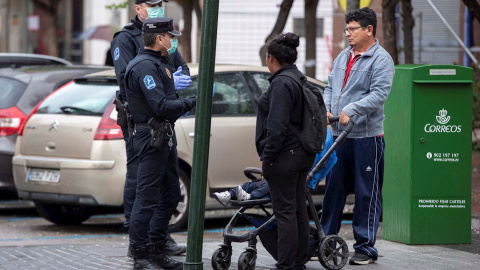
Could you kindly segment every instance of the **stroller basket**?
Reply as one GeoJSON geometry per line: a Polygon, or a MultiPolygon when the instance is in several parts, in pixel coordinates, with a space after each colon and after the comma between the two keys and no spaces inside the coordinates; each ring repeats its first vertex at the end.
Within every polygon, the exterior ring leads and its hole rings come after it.
{"type": "MultiPolygon", "coordinates": [[[[258,235],[260,239],[262,244],[265,248],[272,256],[276,260],[278,259],[277,250],[278,233],[277,228],[277,223],[275,219],[273,222],[272,222],[262,230],[258,231],[258,235]]],[[[265,216],[257,215],[253,214],[249,214],[246,218],[252,224],[257,228],[261,227],[264,224],[270,219],[265,216]]]]}

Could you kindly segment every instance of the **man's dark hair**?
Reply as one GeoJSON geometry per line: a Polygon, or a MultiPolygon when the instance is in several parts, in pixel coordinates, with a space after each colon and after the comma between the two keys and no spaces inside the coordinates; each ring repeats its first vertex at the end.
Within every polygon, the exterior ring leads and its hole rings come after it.
{"type": "Polygon", "coordinates": [[[271,55],[277,59],[281,65],[292,64],[297,60],[297,51],[296,49],[299,45],[299,36],[293,33],[287,33],[285,34],[280,34],[275,37],[267,43],[267,54],[271,55]]]}
{"type": "Polygon", "coordinates": [[[162,36],[165,34],[155,33],[142,33],[142,36],[144,44],[147,47],[152,47],[156,44],[155,43],[157,36],[162,35],[162,36]]]}
{"type": "Polygon", "coordinates": [[[364,7],[364,8],[356,10],[351,11],[345,15],[345,20],[346,24],[350,23],[351,21],[355,21],[359,23],[362,28],[366,28],[369,24],[373,26],[373,36],[375,37],[376,33],[377,21],[376,12],[371,9],[367,7],[364,7]]]}

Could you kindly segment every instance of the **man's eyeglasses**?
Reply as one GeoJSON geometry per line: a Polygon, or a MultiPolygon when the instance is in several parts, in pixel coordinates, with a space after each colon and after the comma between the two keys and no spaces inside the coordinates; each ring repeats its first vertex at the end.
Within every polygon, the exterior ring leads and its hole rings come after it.
{"type": "Polygon", "coordinates": [[[345,28],[343,31],[345,35],[347,32],[351,34],[352,34],[354,30],[361,28],[364,29],[364,27],[360,26],[356,27],[351,27],[345,28]]]}

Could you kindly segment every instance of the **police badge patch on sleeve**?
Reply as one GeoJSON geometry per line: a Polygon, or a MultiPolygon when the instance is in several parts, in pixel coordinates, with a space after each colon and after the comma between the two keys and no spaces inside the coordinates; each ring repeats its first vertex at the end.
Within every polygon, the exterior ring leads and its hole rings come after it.
{"type": "Polygon", "coordinates": [[[114,51],[114,60],[117,61],[120,57],[120,52],[118,47],[116,47],[114,51]]]}
{"type": "Polygon", "coordinates": [[[156,87],[155,81],[154,80],[152,76],[148,75],[146,75],[143,80],[145,85],[148,90],[150,90],[156,87]]]}

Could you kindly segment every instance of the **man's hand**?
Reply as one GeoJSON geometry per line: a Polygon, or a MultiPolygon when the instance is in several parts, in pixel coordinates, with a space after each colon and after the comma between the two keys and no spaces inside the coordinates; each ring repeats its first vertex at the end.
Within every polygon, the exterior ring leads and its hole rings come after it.
{"type": "Polygon", "coordinates": [[[343,111],[342,111],[339,119],[339,123],[345,126],[347,125],[350,120],[350,117],[343,111]]]}
{"type": "Polygon", "coordinates": [[[180,66],[177,71],[173,73],[174,82],[175,86],[175,90],[179,90],[188,88],[192,82],[190,76],[182,74],[182,67],[180,66]]]}
{"type": "Polygon", "coordinates": [[[332,115],[331,113],[327,111],[327,124],[330,125],[331,124],[329,120],[330,117],[333,117],[333,113],[332,115]]]}

